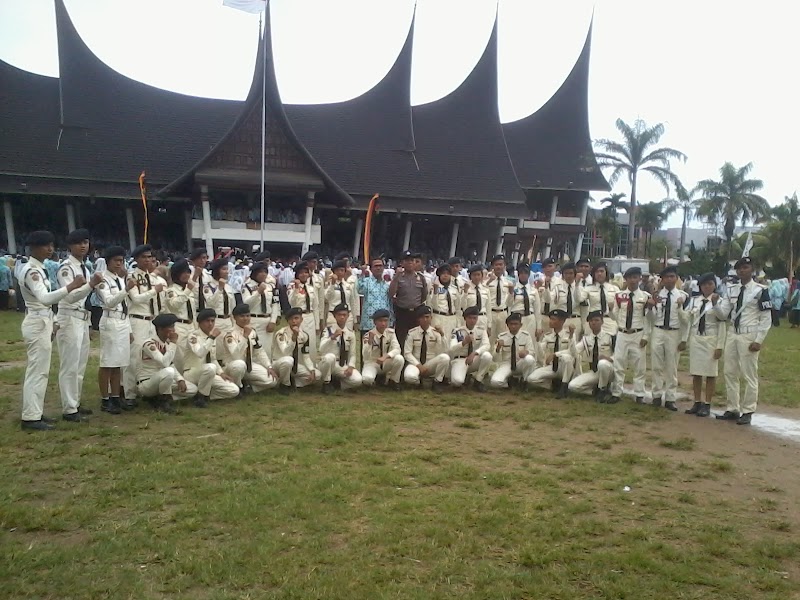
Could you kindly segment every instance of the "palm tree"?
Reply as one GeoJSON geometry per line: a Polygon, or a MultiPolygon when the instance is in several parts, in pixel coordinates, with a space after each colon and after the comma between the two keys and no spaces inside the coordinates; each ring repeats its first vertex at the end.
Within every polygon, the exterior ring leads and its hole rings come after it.
{"type": "Polygon", "coordinates": [[[686,236],[688,224],[695,214],[697,209],[697,202],[694,197],[697,192],[697,188],[688,191],[681,182],[676,182],[675,186],[677,199],[665,199],[664,201],[668,211],[667,214],[670,214],[676,210],[682,210],[683,216],[679,249],[678,254],[678,258],[682,261],[685,250],[686,240],[686,236]]]}
{"type": "Polygon", "coordinates": [[[800,207],[796,191],[792,197],[785,197],[784,203],[771,209],[771,214],[774,220],[765,227],[763,232],[769,240],[772,253],[771,259],[775,262],[784,258],[788,247],[788,276],[791,281],[794,271],[794,259],[796,250],[800,245],[800,207]]]}
{"type": "Polygon", "coordinates": [[[628,241],[629,255],[632,251],[637,214],[637,179],[640,171],[648,171],[669,193],[670,185],[680,181],[671,169],[670,160],[686,161],[686,154],[672,148],[657,146],[665,130],[662,122],[650,127],[642,120],[637,119],[632,127],[621,119],[617,119],[616,126],[623,138],[622,142],[605,139],[597,140],[594,145],[602,151],[596,154],[600,168],[611,169],[608,182],[613,186],[623,175],[627,177],[631,187],[629,218],[628,241]]]}
{"type": "Polygon", "coordinates": [[[650,249],[652,242],[652,234],[661,228],[669,215],[665,206],[665,201],[642,204],[639,208],[639,220],[640,226],[645,235],[645,253],[649,256],[650,249]]]}
{"type": "Polygon", "coordinates": [[[630,203],[621,199],[626,198],[626,194],[622,193],[614,193],[601,200],[600,199],[601,204],[607,204],[602,210],[611,209],[616,213],[621,210],[627,212],[630,210],[630,203]]]}
{"type": "Polygon", "coordinates": [[[697,189],[702,196],[697,211],[697,215],[716,225],[722,225],[728,250],[728,259],[731,259],[731,243],[736,225],[740,222],[743,227],[749,223],[756,223],[766,220],[771,212],[767,200],[755,193],[763,188],[763,181],[759,179],[748,179],[753,167],[752,162],[738,168],[728,161],[721,167],[719,181],[708,179],[701,181],[697,184],[697,189]]]}

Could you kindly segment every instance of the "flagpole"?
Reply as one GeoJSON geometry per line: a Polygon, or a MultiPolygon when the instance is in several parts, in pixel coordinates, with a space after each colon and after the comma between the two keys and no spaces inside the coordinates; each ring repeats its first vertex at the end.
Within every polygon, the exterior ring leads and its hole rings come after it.
{"type": "MultiPolygon", "coordinates": [[[[264,252],[265,194],[266,178],[265,159],[266,133],[266,75],[267,71],[266,67],[267,57],[267,41],[265,28],[262,28],[262,24],[264,13],[260,17],[260,29],[263,40],[262,81],[262,108],[261,131],[261,185],[260,208],[260,251],[264,252]]],[[[269,0],[265,4],[265,12],[269,10],[269,0]]]]}

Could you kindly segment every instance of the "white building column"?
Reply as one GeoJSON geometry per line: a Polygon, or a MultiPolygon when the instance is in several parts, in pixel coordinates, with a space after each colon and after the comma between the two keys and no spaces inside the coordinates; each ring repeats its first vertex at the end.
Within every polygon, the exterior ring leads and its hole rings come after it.
{"type": "MultiPolygon", "coordinates": [[[[582,254],[582,248],[585,236],[585,231],[581,231],[578,236],[573,262],[579,260],[582,254]]],[[[581,226],[585,229],[587,221],[589,202],[589,196],[587,195],[583,202],[581,213],[581,226]]]]}
{"type": "Polygon", "coordinates": [[[200,188],[203,219],[204,223],[204,236],[207,253],[209,257],[214,257],[214,248],[211,221],[210,199],[209,198],[207,185],[202,185],[200,188]]]}
{"type": "Polygon", "coordinates": [[[554,195],[552,200],[550,220],[550,225],[555,225],[558,208],[558,195],[554,195]]]}
{"type": "Polygon", "coordinates": [[[304,223],[304,240],[302,248],[302,255],[309,251],[312,239],[313,214],[314,206],[314,192],[308,192],[307,194],[305,218],[304,223]]]}
{"type": "Polygon", "coordinates": [[[356,223],[356,228],[355,232],[352,256],[357,259],[359,256],[359,249],[361,245],[362,233],[364,222],[364,218],[359,218],[356,223]]]}
{"type": "Polygon", "coordinates": [[[192,217],[192,210],[191,206],[184,209],[184,220],[186,239],[187,248],[187,252],[191,252],[193,248],[192,225],[193,218],[192,217]]]}
{"type": "Polygon", "coordinates": [[[552,237],[548,237],[547,239],[546,246],[544,250],[543,259],[550,258],[552,250],[553,239],[552,237]]]}
{"type": "Polygon", "coordinates": [[[450,252],[449,256],[452,257],[456,255],[460,224],[457,220],[453,225],[451,237],[450,252]]]}
{"type": "Polygon", "coordinates": [[[68,202],[66,205],[67,221],[68,232],[73,232],[76,228],[75,208],[72,203],[68,202]]]}
{"type": "Polygon", "coordinates": [[[406,221],[403,245],[402,251],[408,251],[410,243],[412,226],[412,222],[410,218],[406,221]]]}
{"type": "Polygon", "coordinates": [[[4,214],[8,244],[7,250],[11,255],[15,255],[17,252],[15,232],[13,217],[13,212],[11,202],[8,200],[4,200],[3,204],[4,214]]]}
{"type": "Polygon", "coordinates": [[[504,232],[505,222],[499,226],[498,231],[495,248],[495,255],[501,254],[503,253],[504,239],[504,232]]]}
{"type": "Polygon", "coordinates": [[[483,244],[479,260],[480,260],[480,262],[485,264],[487,259],[489,243],[489,239],[486,239],[483,244]]]}
{"type": "Polygon", "coordinates": [[[129,246],[131,251],[136,247],[136,237],[135,233],[134,220],[133,210],[130,206],[125,208],[127,226],[129,242],[129,246]]]}

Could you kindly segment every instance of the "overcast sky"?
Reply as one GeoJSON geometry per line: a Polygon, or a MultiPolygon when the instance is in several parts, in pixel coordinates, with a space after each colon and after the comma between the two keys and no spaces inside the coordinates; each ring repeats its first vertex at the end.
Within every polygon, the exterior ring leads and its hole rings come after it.
{"type": "MultiPolygon", "coordinates": [[[[688,154],[688,163],[674,167],[688,187],[703,178],[715,177],[724,160],[739,165],[754,161],[754,176],[765,180],[764,196],[774,205],[798,188],[796,139],[800,138],[800,120],[797,116],[800,53],[796,40],[800,3],[775,0],[755,2],[679,0],[656,2],[637,0],[500,0],[499,106],[503,122],[514,121],[536,111],[560,85],[577,58],[595,9],[590,88],[590,125],[593,138],[616,137],[615,118],[664,122],[668,132],[661,141],[688,154]]],[[[249,89],[257,47],[258,17],[223,7],[222,0],[66,0],[67,8],[88,46],[113,69],[140,81],[187,94],[242,99],[249,89]]],[[[388,71],[406,37],[414,9],[414,0],[271,0],[277,77],[284,102],[314,103],[349,99],[369,90],[388,71]]],[[[411,103],[422,104],[442,97],[456,88],[478,60],[488,39],[497,7],[497,0],[417,0],[411,103]]],[[[51,76],[58,74],[53,1],[49,0],[0,0],[0,59],[27,70],[51,76]]],[[[647,179],[640,187],[640,202],[661,200],[666,194],[647,179]]],[[[616,191],[629,192],[623,181],[616,191]]]]}

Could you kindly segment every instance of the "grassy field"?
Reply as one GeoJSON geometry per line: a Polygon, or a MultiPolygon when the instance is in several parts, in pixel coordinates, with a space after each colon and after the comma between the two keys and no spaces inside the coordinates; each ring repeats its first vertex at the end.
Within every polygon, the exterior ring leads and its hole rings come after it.
{"type": "MultiPolygon", "coordinates": [[[[166,417],[144,411],[117,416],[101,415],[84,425],[61,424],[49,434],[28,434],[18,429],[23,354],[17,315],[1,315],[0,361],[12,364],[0,369],[0,482],[0,598],[256,599],[261,598],[471,598],[800,599],[800,452],[796,446],[749,429],[627,403],[604,407],[582,399],[554,400],[549,394],[359,393],[326,397],[306,391],[287,398],[268,394],[166,417]]],[[[800,332],[782,329],[771,332],[762,359],[763,402],[788,407],[797,406],[800,388],[795,376],[800,332]]],[[[86,404],[97,409],[94,359],[87,375],[86,404]]],[[[46,413],[58,415],[56,377],[52,375],[46,413]]]]}

